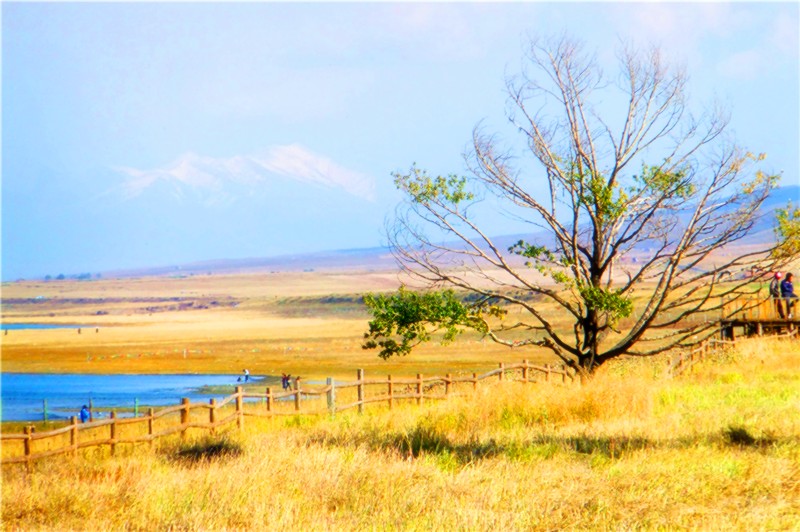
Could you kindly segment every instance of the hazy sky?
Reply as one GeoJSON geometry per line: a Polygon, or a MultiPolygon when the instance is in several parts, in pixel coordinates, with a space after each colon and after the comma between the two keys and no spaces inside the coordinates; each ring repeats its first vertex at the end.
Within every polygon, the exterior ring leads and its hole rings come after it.
{"type": "MultiPolygon", "coordinates": [[[[513,141],[505,115],[504,78],[519,71],[527,35],[568,33],[584,40],[610,70],[619,40],[659,44],[670,58],[687,64],[692,101],[699,106],[716,97],[733,112],[732,127],[741,145],[768,154],[768,169],[784,172],[784,184],[798,184],[799,108],[797,3],[237,3],[2,3],[2,279],[177,264],[208,259],[255,257],[382,245],[384,220],[399,202],[390,173],[416,164],[435,173],[463,172],[462,154],[477,123],[513,141]]],[[[491,229],[501,233],[509,223],[498,216],[491,229]]]]}

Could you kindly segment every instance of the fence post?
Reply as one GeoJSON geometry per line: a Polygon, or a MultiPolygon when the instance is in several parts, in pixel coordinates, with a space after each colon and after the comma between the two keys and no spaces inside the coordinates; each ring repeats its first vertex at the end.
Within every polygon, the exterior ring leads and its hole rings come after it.
{"type": "Polygon", "coordinates": [[[473,390],[473,391],[477,391],[477,383],[478,385],[477,373],[473,372],[472,376],[473,390]]]}
{"type": "Polygon", "coordinates": [[[211,426],[210,432],[213,436],[216,432],[216,400],[214,397],[209,400],[210,409],[209,407],[209,422],[211,426]]]}
{"type": "Polygon", "coordinates": [[[503,382],[504,378],[504,363],[500,362],[502,363],[499,363],[499,381],[502,382],[503,382]]]}
{"type": "Polygon", "coordinates": [[[48,414],[47,403],[47,399],[43,399],[43,420],[46,424],[48,421],[48,414]]]}
{"type": "Polygon", "coordinates": [[[298,411],[300,410],[300,396],[301,398],[300,389],[300,377],[295,377],[294,387],[295,395],[294,393],[295,410],[298,411]]]}
{"type": "Polygon", "coordinates": [[[358,383],[357,390],[358,410],[359,414],[363,414],[364,404],[364,383],[363,385],[364,377],[364,369],[357,369],[357,377],[358,383]]]}
{"type": "Polygon", "coordinates": [[[418,373],[416,377],[417,379],[416,390],[417,400],[417,405],[421,405],[423,402],[423,389],[422,374],[418,373]]]}
{"type": "Polygon", "coordinates": [[[32,454],[31,450],[32,444],[32,433],[34,432],[34,428],[31,426],[24,426],[24,433],[26,437],[23,441],[24,445],[24,454],[26,459],[26,463],[28,463],[31,455],[32,454]]]}
{"type": "Polygon", "coordinates": [[[93,401],[90,397],[89,402],[89,422],[92,422],[93,420],[93,401]]]}
{"type": "Polygon", "coordinates": [[[445,385],[445,396],[449,396],[451,392],[451,374],[447,372],[446,376],[445,385]]]}
{"type": "Polygon", "coordinates": [[[237,420],[237,426],[240,431],[243,429],[244,420],[243,403],[243,390],[241,386],[237,386],[235,389],[236,394],[235,397],[235,405],[237,420]]]}
{"type": "Polygon", "coordinates": [[[134,401],[134,417],[138,417],[139,415],[139,403],[138,398],[135,398],[134,401]]]}
{"type": "Polygon", "coordinates": [[[114,456],[116,452],[117,431],[116,412],[115,410],[112,410],[110,414],[111,423],[110,426],[110,440],[111,442],[110,447],[111,455],[114,456]]]}
{"type": "Polygon", "coordinates": [[[326,385],[328,386],[327,397],[328,410],[331,415],[334,415],[336,411],[335,400],[335,382],[332,377],[328,377],[326,381],[326,385]]]}
{"type": "Polygon", "coordinates": [[[393,390],[392,379],[391,375],[387,375],[388,393],[388,402],[390,411],[393,407],[393,390]]]}
{"type": "Polygon", "coordinates": [[[187,426],[189,422],[189,408],[188,406],[190,401],[189,398],[181,398],[182,409],[180,411],[181,433],[181,438],[185,440],[187,436],[187,426]]]}
{"type": "Polygon", "coordinates": [[[266,408],[268,413],[272,411],[272,407],[273,399],[272,392],[270,387],[266,387],[266,408]]]}
{"type": "Polygon", "coordinates": [[[522,372],[522,376],[523,382],[527,383],[528,381],[528,366],[529,362],[528,359],[524,359],[523,362],[522,372]]]}
{"type": "Polygon", "coordinates": [[[154,444],[154,440],[153,436],[154,430],[153,431],[154,423],[154,410],[152,407],[148,409],[148,418],[147,422],[148,428],[148,435],[149,445],[151,449],[154,444]]]}
{"type": "Polygon", "coordinates": [[[78,421],[76,416],[72,416],[70,419],[71,426],[70,435],[70,445],[73,451],[73,455],[77,454],[78,446],[78,421]]]}
{"type": "Polygon", "coordinates": [[[550,382],[551,373],[551,369],[550,364],[546,364],[544,365],[545,369],[545,378],[546,382],[550,382]]]}

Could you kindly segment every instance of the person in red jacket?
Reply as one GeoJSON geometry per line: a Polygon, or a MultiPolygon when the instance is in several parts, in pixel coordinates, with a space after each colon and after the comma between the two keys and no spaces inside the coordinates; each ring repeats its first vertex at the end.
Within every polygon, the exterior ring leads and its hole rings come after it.
{"type": "Polygon", "coordinates": [[[770,296],[774,301],[778,314],[781,319],[785,318],[784,308],[782,299],[781,288],[781,283],[782,275],[780,272],[776,272],[770,284],[769,289],[770,296]]]}

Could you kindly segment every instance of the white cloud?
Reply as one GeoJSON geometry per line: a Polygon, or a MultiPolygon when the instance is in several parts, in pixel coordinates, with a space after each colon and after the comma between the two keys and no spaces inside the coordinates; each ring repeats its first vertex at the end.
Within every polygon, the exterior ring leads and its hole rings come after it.
{"type": "Polygon", "coordinates": [[[143,170],[132,168],[116,168],[129,177],[122,186],[125,196],[129,198],[135,197],[158,182],[181,184],[197,189],[213,191],[223,191],[229,183],[252,189],[275,179],[276,175],[301,182],[332,188],[338,188],[356,197],[369,201],[376,201],[376,189],[374,181],[370,176],[345,168],[329,158],[314,152],[298,144],[271,147],[261,154],[226,158],[215,158],[186,153],[173,162],[163,167],[150,170],[143,170]]]}
{"type": "Polygon", "coordinates": [[[765,61],[761,53],[755,50],[749,50],[747,51],[735,53],[729,56],[717,66],[717,71],[724,76],[740,80],[752,80],[757,78],[761,67],[765,61]]]}
{"type": "Polygon", "coordinates": [[[772,22],[772,30],[768,32],[770,36],[770,42],[778,52],[796,59],[798,55],[798,36],[800,25],[798,22],[797,10],[792,13],[780,13],[772,22]]]}

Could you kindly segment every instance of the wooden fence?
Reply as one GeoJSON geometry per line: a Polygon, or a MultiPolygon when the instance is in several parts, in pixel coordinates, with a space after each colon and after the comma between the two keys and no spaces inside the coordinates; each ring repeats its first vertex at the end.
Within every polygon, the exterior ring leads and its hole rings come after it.
{"type": "MultiPolygon", "coordinates": [[[[682,351],[667,357],[667,375],[671,377],[682,374],[690,370],[698,363],[702,361],[713,351],[721,349],[730,346],[735,346],[736,340],[709,338],[693,349],[688,351],[682,351]]],[[[785,332],[772,335],[777,337],[794,338],[798,337],[798,328],[792,328],[785,332]]]]}
{"type": "Polygon", "coordinates": [[[0,434],[3,445],[1,464],[26,463],[47,457],[71,453],[76,454],[79,450],[93,447],[108,446],[113,456],[119,445],[130,444],[152,443],[158,439],[177,434],[185,438],[189,429],[201,429],[213,432],[224,426],[235,423],[240,430],[244,428],[245,417],[263,417],[330,414],[357,408],[360,414],[366,404],[385,404],[390,409],[400,400],[413,400],[420,405],[426,400],[441,400],[457,395],[456,386],[463,386],[475,391],[480,380],[495,379],[499,382],[513,380],[526,383],[540,381],[534,377],[541,377],[545,382],[557,380],[563,382],[574,380],[574,375],[563,365],[534,365],[525,360],[519,364],[506,365],[501,363],[497,369],[481,374],[474,373],[470,376],[423,377],[420,373],[415,378],[395,379],[390,375],[384,379],[366,379],[363,370],[358,370],[356,382],[337,382],[330,377],[323,386],[302,386],[298,377],[290,390],[274,391],[268,386],[263,394],[237,387],[235,393],[218,402],[211,398],[208,403],[193,403],[184,397],[180,404],[155,411],[151,407],[144,417],[119,418],[113,410],[108,419],[81,423],[73,416],[67,426],[44,432],[36,432],[33,426],[25,427],[23,434],[0,434]],[[325,406],[310,405],[308,399],[320,398],[326,396],[325,406]],[[9,447],[17,445],[16,453],[9,447]]]}
{"type": "MultiPolygon", "coordinates": [[[[383,379],[366,379],[363,370],[357,370],[357,381],[340,383],[329,377],[324,385],[302,387],[299,377],[288,390],[274,391],[269,386],[261,393],[237,387],[234,394],[219,401],[211,398],[207,404],[182,399],[181,404],[156,410],[150,408],[144,417],[119,418],[112,410],[109,419],[80,423],[73,416],[67,426],[44,432],[36,432],[33,426],[25,427],[23,434],[0,434],[2,442],[2,464],[25,463],[51,456],[74,453],[86,448],[108,446],[112,456],[119,445],[128,444],[152,443],[161,438],[177,434],[185,438],[189,429],[201,429],[213,432],[222,427],[235,423],[239,430],[243,429],[246,417],[264,417],[329,414],[355,409],[361,414],[367,404],[384,404],[391,410],[397,401],[412,400],[421,405],[426,400],[440,400],[459,395],[456,386],[475,391],[479,382],[490,379],[523,382],[558,381],[563,383],[574,380],[575,374],[564,365],[534,365],[525,360],[519,364],[500,364],[497,369],[481,374],[474,373],[470,376],[423,377],[420,373],[415,378],[395,379],[390,375],[383,379]],[[324,405],[310,404],[323,396],[327,399],[324,405]],[[17,444],[16,452],[12,449],[13,441],[17,444]]],[[[669,356],[667,360],[668,376],[680,375],[707,357],[712,350],[735,344],[733,340],[710,339],[692,350],[669,356]]],[[[795,328],[779,336],[797,338],[799,329],[795,328]]]]}

